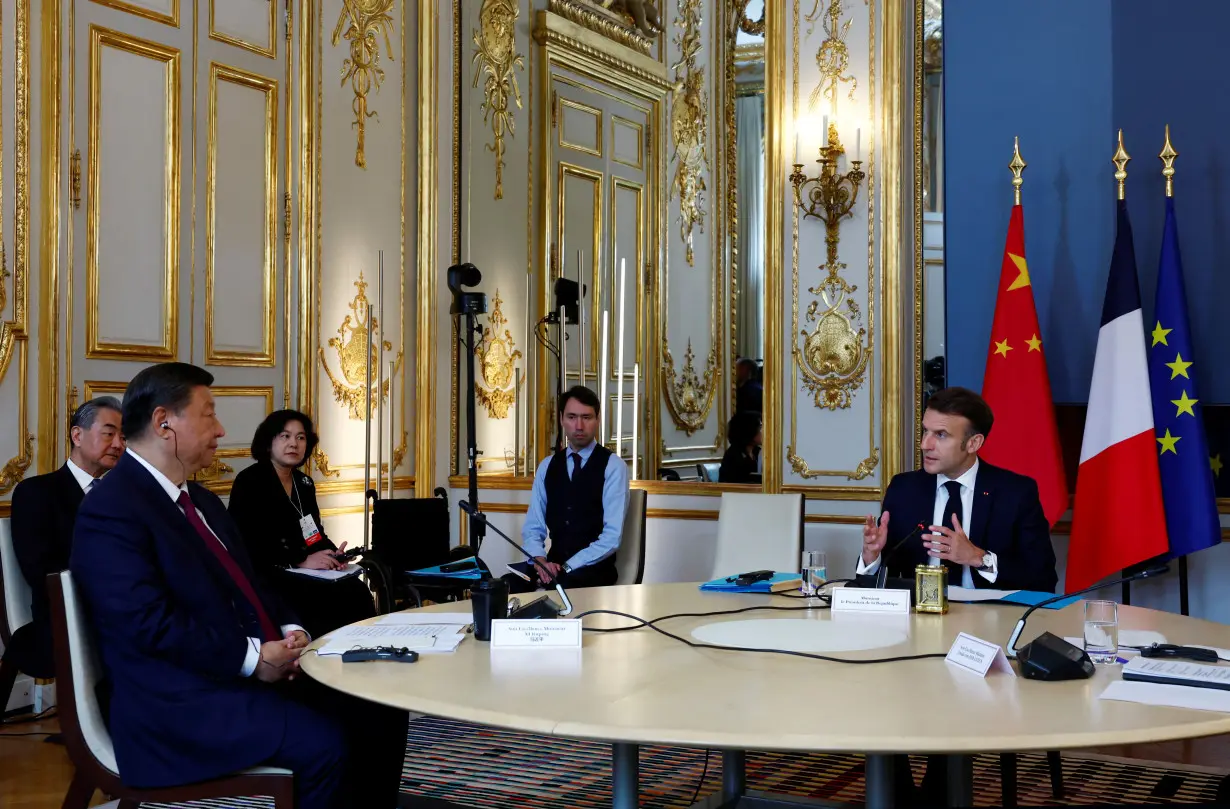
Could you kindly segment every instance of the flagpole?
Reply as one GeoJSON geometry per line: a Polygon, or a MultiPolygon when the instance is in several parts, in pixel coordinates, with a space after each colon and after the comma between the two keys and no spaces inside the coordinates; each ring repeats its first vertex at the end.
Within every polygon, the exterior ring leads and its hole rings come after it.
{"type": "MultiPolygon", "coordinates": [[[[1116,166],[1117,170],[1114,175],[1117,185],[1117,199],[1121,201],[1125,200],[1125,183],[1127,175],[1126,167],[1131,158],[1124,148],[1124,142],[1121,128],[1118,132],[1118,140],[1117,149],[1112,159],[1112,163],[1116,166]]],[[[1122,604],[1126,606],[1131,604],[1131,590],[1130,583],[1126,581],[1121,585],[1122,591],[1122,604]]],[[[1120,573],[1127,576],[1126,569],[1120,573]]]]}
{"type": "MultiPolygon", "coordinates": [[[[1163,162],[1162,174],[1165,179],[1165,195],[1168,199],[1173,197],[1174,160],[1179,155],[1174,149],[1170,141],[1169,124],[1165,128],[1165,143],[1159,157],[1163,162]]],[[[1189,616],[1189,588],[1188,561],[1186,553],[1178,559],[1180,613],[1184,616],[1189,616]]]]}

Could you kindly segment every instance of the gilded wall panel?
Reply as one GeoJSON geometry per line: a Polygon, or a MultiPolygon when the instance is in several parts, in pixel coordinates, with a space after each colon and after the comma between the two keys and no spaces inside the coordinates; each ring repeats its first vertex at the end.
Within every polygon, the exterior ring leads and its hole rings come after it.
{"type": "Polygon", "coordinates": [[[278,37],[276,19],[279,4],[271,0],[266,0],[262,6],[249,0],[209,0],[208,35],[210,39],[240,48],[273,59],[277,59],[278,47],[278,37]]]}
{"type": "Polygon", "coordinates": [[[180,102],[181,50],[97,26],[91,26],[88,139],[86,274],[87,286],[86,329],[87,357],[156,361],[177,356],[180,253],[181,111],[180,102]],[[131,127],[133,120],[149,120],[151,110],[156,111],[149,127],[131,127]],[[152,306],[132,307],[132,300],[149,300],[152,306]],[[150,288],[161,293],[150,298],[150,288]]]}
{"type": "Polygon", "coordinates": [[[365,466],[367,390],[371,390],[372,418],[370,453],[374,487],[376,464],[405,473],[413,469],[412,434],[409,377],[414,374],[414,335],[408,327],[408,312],[414,291],[415,263],[405,251],[407,215],[414,216],[406,197],[410,173],[407,148],[407,91],[419,66],[407,64],[407,25],[415,25],[415,4],[359,3],[325,0],[319,8],[321,29],[319,76],[317,88],[319,149],[316,167],[319,257],[314,295],[313,402],[321,444],[315,466],[325,475],[362,480],[365,466]],[[372,327],[367,326],[367,305],[372,307],[372,327]],[[371,388],[365,381],[370,356],[371,388]]]}
{"type": "Polygon", "coordinates": [[[210,65],[206,175],[205,362],[214,365],[274,366],[275,360],[277,249],[276,233],[283,213],[277,200],[279,91],[277,80],[216,63],[210,65]]]}

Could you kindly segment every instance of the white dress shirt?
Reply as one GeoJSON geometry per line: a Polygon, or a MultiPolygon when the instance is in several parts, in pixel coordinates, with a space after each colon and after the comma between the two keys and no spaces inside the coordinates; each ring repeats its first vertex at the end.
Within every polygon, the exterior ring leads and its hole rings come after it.
{"type": "MultiPolygon", "coordinates": [[[[955,479],[960,485],[961,507],[961,524],[968,537],[972,520],[975,486],[980,462],[976,459],[974,464],[964,473],[955,479]]],[[[996,554],[983,550],[990,558],[990,565],[986,571],[964,565],[960,586],[972,589],[975,585],[971,573],[976,572],[988,582],[995,583],[998,573],[996,554]]],[[[933,512],[932,525],[941,525],[945,510],[949,497],[945,484],[954,479],[942,474],[937,474],[935,502],[933,512]]],[[[864,565],[860,552],[857,570],[858,575],[872,575],[878,570],[882,557],[878,557],[870,565],[864,565]]],[[[927,563],[934,567],[942,564],[942,560],[929,556],[927,563]]],[[[949,525],[944,527],[953,528],[949,525]]]]}
{"type": "Polygon", "coordinates": [[[84,493],[88,493],[91,487],[97,480],[78,466],[69,458],[66,463],[75,480],[81,487],[84,493]]]}
{"type": "MultiPolygon", "coordinates": [[[[620,543],[624,517],[628,500],[629,483],[627,463],[612,453],[608,458],[604,469],[603,504],[603,527],[598,537],[567,560],[568,567],[573,570],[596,563],[616,552],[620,543]]],[[[522,532],[522,543],[530,554],[536,557],[547,555],[545,543],[549,533],[545,521],[547,502],[546,487],[546,474],[554,453],[540,462],[537,468],[531,494],[531,500],[522,532]]],[[[598,442],[593,441],[585,447],[575,451],[569,446],[565,459],[565,468],[570,480],[573,473],[573,464],[570,456],[574,453],[580,456],[582,469],[588,462],[598,442]]]]}
{"type": "MultiPolygon", "coordinates": [[[[188,492],[186,483],[176,485],[159,470],[130,448],[125,450],[150,473],[176,505],[180,509],[178,501],[181,492],[188,492]]],[[[249,637],[249,644],[240,675],[244,677],[251,676],[259,663],[261,639],[249,637]]],[[[195,508],[197,515],[210,533],[228,554],[229,551],[210,526],[200,508],[195,508]]],[[[293,624],[287,624],[280,627],[284,636],[291,631],[302,631],[307,634],[303,627],[293,624]]]]}

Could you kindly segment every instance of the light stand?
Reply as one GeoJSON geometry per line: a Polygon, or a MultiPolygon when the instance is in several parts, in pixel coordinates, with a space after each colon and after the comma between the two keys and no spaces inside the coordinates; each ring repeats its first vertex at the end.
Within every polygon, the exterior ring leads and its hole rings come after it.
{"type": "MultiPolygon", "coordinates": [[[[469,501],[478,514],[477,458],[480,453],[477,448],[476,421],[475,354],[475,336],[482,331],[476,320],[477,316],[487,312],[485,294],[478,292],[463,292],[462,287],[476,287],[481,281],[481,273],[472,263],[451,266],[447,273],[448,286],[454,295],[454,302],[450,311],[452,315],[465,315],[464,338],[467,371],[466,400],[468,483],[469,501]]],[[[485,533],[486,520],[472,518],[469,522],[469,543],[477,558],[485,533]]]]}

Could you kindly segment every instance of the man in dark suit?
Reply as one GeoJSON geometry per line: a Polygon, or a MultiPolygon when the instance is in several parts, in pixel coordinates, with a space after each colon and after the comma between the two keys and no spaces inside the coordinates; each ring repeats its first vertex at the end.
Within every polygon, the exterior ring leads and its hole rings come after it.
{"type": "Polygon", "coordinates": [[[112,397],[99,397],[81,404],[72,415],[69,432],[72,448],[64,465],[56,471],[24,480],[15,489],[12,501],[11,526],[15,555],[31,591],[32,621],[15,634],[5,656],[11,655],[19,670],[35,678],[51,678],[55,676],[49,602],[47,597],[46,576],[68,568],[77,511],[86,493],[91,490],[101,476],[116,465],[124,450],[120,402],[112,397]]]}
{"type": "MultiPolygon", "coordinates": [[[[879,519],[868,515],[864,528],[862,552],[856,572],[860,579],[877,573],[881,565],[910,578],[917,565],[947,565],[950,584],[974,588],[1019,589],[1052,592],[1057,584],[1056,560],[1035,480],[980,461],[977,455],[993,425],[993,411],[979,395],[965,388],[953,387],[938,391],[926,402],[921,441],[923,469],[896,475],[890,482],[879,519]]],[[[896,795],[901,805],[946,806],[945,756],[929,756],[925,778],[916,790],[905,755],[895,759],[896,795]]]]}
{"type": "Polygon", "coordinates": [[[879,520],[869,515],[864,526],[862,553],[856,574],[872,575],[884,564],[910,578],[916,565],[943,564],[949,567],[949,584],[975,588],[1018,589],[1053,592],[1057,583],[1056,560],[1035,480],[980,461],[977,454],[993,425],[993,412],[977,393],[953,386],[931,396],[924,414],[921,444],[923,469],[900,474],[890,481],[879,520]]]}
{"type": "Polygon", "coordinates": [[[162,787],[206,780],[256,765],[282,766],[294,771],[297,806],[301,809],[333,809],[344,806],[395,807],[406,738],[407,715],[326,690],[299,675],[298,658],[309,640],[288,610],[257,581],[238,532],[218,497],[186,479],[211,463],[224,430],[216,416],[208,371],[187,364],[169,363],[144,369],[128,384],[121,421],[129,448],[118,464],[85,500],[79,512],[70,567],[93,620],[106,673],[113,688],[109,722],[121,779],[134,787],[162,787]]]}

